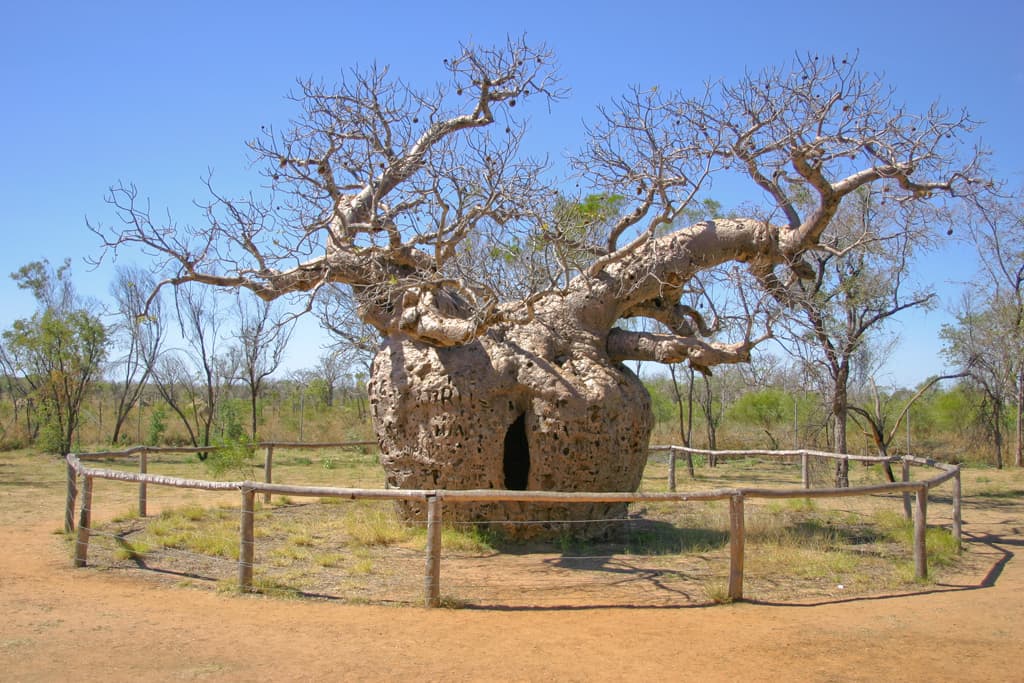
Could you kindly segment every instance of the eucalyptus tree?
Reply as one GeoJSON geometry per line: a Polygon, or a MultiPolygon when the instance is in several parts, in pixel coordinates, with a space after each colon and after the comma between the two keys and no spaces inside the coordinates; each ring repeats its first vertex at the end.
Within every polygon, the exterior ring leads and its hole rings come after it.
{"type": "MultiPolygon", "coordinates": [[[[781,294],[790,278],[815,275],[807,258],[828,245],[828,229],[845,198],[870,185],[885,186],[893,199],[913,204],[970,192],[982,160],[961,142],[975,127],[967,115],[934,107],[916,115],[896,106],[887,85],[845,59],[811,57],[689,94],[663,87],[637,87],[597,110],[582,150],[571,159],[583,194],[623,198],[614,220],[601,224],[586,263],[559,264],[559,253],[581,254],[570,237],[551,228],[552,199],[565,191],[542,162],[521,152],[529,114],[566,98],[554,55],[547,47],[514,39],[495,47],[468,45],[440,65],[445,81],[417,90],[378,66],[346,72],[337,86],[301,81],[296,121],[286,130],[267,129],[249,145],[265,169],[268,196],[233,199],[213,193],[203,224],[169,230],[130,183],[113,186],[110,199],[124,220],[111,228],[93,225],[107,249],[143,248],[169,273],[162,285],[193,283],[247,289],[267,301],[300,291],[311,297],[335,283],[350,286],[358,317],[381,335],[369,386],[371,410],[390,486],[618,491],[639,485],[652,421],[647,392],[626,361],[688,362],[698,369],[745,361],[766,332],[746,326],[733,338],[716,338],[716,327],[680,300],[695,277],[722,264],[742,263],[768,293],[781,294]],[[766,202],[745,216],[702,221],[664,233],[719,174],[743,176],[766,202]],[[633,317],[660,322],[661,331],[629,331],[618,324],[633,317]],[[527,243],[539,245],[546,264],[565,271],[550,278],[527,243]],[[799,190],[813,198],[804,206],[793,200],[799,190]]],[[[531,506],[532,518],[617,515],[622,506],[575,507],[531,506]]],[[[462,506],[452,513],[469,518],[521,518],[526,512],[509,506],[462,506]]]]}
{"type": "Polygon", "coordinates": [[[281,366],[294,326],[294,319],[278,312],[273,301],[251,300],[238,295],[235,300],[238,327],[237,340],[230,350],[235,377],[245,385],[248,391],[250,407],[250,435],[253,441],[257,440],[258,418],[258,400],[266,380],[281,366]]]}
{"type": "MultiPolygon", "coordinates": [[[[805,363],[817,367],[825,381],[825,393],[833,420],[834,449],[842,454],[848,452],[847,425],[850,409],[849,391],[856,372],[866,379],[872,372],[870,343],[896,315],[909,309],[934,306],[935,294],[929,287],[915,287],[911,281],[912,259],[928,238],[925,216],[913,207],[901,206],[883,193],[865,187],[853,194],[833,222],[833,230],[821,242],[821,249],[804,260],[810,267],[809,277],[797,280],[785,291],[791,305],[784,317],[782,340],[788,349],[805,363]]],[[[848,463],[841,459],[836,465],[835,486],[848,486],[848,463]]]]}
{"type": "Polygon", "coordinates": [[[983,397],[982,414],[993,445],[995,466],[1001,469],[1004,463],[1005,421],[1007,405],[1013,401],[1017,365],[1021,352],[1008,337],[1007,320],[1013,317],[998,301],[989,302],[986,306],[977,307],[972,295],[969,291],[964,296],[956,313],[956,323],[944,325],[940,333],[945,343],[943,350],[944,355],[967,374],[971,384],[979,389],[983,397]]]}
{"type": "MultiPolygon", "coordinates": [[[[941,380],[965,377],[967,373],[954,373],[943,375],[935,375],[919,385],[916,391],[908,397],[891,394],[881,391],[873,378],[868,378],[870,400],[859,404],[852,404],[848,407],[855,421],[863,428],[865,435],[869,437],[875,446],[879,456],[886,457],[890,455],[889,450],[898,435],[898,431],[909,415],[911,407],[941,380]]],[[[883,469],[890,482],[895,481],[895,477],[889,463],[884,461],[883,469]]]]}
{"type": "MultiPolygon", "coordinates": [[[[159,393],[186,430],[189,440],[195,446],[211,446],[218,410],[237,374],[235,360],[227,347],[227,311],[213,290],[191,286],[182,286],[174,290],[174,312],[177,322],[181,345],[165,349],[158,358],[153,371],[153,379],[159,393]]],[[[200,459],[205,460],[206,454],[200,454],[200,459]]]]}
{"type": "Polygon", "coordinates": [[[165,324],[163,307],[158,299],[147,304],[147,298],[155,286],[155,281],[151,272],[138,266],[119,268],[110,289],[117,306],[117,322],[111,327],[112,337],[122,354],[112,362],[110,372],[115,398],[115,421],[111,439],[112,444],[117,442],[132,409],[139,404],[142,395],[149,383],[165,338],[165,324]]]}
{"type": "Polygon", "coordinates": [[[70,261],[66,259],[60,267],[53,268],[47,260],[30,262],[11,275],[20,289],[30,290],[37,302],[37,310],[31,317],[15,320],[10,328],[2,333],[3,344],[0,348],[0,359],[7,374],[17,377],[41,415],[39,425],[45,448],[60,454],[69,453],[81,422],[84,401],[94,382],[101,377],[108,346],[108,332],[91,305],[77,294],[70,279],[70,261]]]}
{"type": "MultiPolygon", "coordinates": [[[[967,228],[969,237],[978,249],[981,266],[979,276],[973,279],[972,288],[976,297],[988,301],[989,318],[985,323],[997,326],[1000,331],[988,337],[994,347],[986,352],[997,357],[1006,357],[1002,366],[1008,375],[1004,380],[1015,405],[1015,441],[1014,462],[1016,466],[1024,466],[1024,195],[1019,192],[1009,196],[999,196],[995,193],[988,193],[970,207],[964,223],[967,228]]],[[[988,372],[977,362],[972,365],[976,375],[988,372]]],[[[975,335],[972,343],[978,343],[982,335],[975,335]]],[[[991,385],[995,378],[987,377],[984,382],[991,385]]],[[[961,316],[961,322],[970,322],[971,318],[961,316]]]]}

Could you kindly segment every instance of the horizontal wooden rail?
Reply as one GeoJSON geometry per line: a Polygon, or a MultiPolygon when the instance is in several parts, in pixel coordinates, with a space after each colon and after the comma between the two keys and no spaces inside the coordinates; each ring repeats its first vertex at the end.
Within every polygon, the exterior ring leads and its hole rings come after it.
{"type": "MultiPolygon", "coordinates": [[[[270,484],[273,480],[274,448],[305,449],[340,448],[376,446],[380,445],[375,441],[316,442],[305,443],[270,441],[264,441],[257,445],[264,449],[264,482],[270,484]]],[[[263,490],[263,499],[265,504],[269,504],[272,499],[272,492],[268,490],[263,490]]]]}
{"type": "Polygon", "coordinates": [[[270,484],[259,482],[245,482],[241,485],[257,492],[266,492],[289,495],[312,497],[328,497],[360,499],[394,500],[417,499],[425,499],[438,493],[432,490],[404,489],[382,489],[344,488],[320,486],[311,486],[276,484],[270,484]]]}
{"type": "Polygon", "coordinates": [[[845,459],[853,461],[868,462],[899,462],[900,458],[896,456],[868,456],[852,454],[844,454],[803,449],[770,451],[753,449],[749,450],[715,450],[699,449],[675,445],[656,445],[648,447],[650,451],[658,452],[671,450],[698,455],[721,457],[791,457],[810,456],[841,460],[845,459]]]}
{"type": "Polygon", "coordinates": [[[623,503],[669,501],[725,500],[741,491],[731,488],[706,491],[633,493],[619,492],[582,492],[528,491],[491,489],[467,490],[437,490],[436,494],[445,500],[467,502],[517,502],[550,503],[623,503]]]}
{"type": "Polygon", "coordinates": [[[133,482],[141,482],[165,486],[206,490],[239,490],[243,483],[239,481],[227,481],[223,482],[197,479],[192,479],[145,473],[147,474],[108,469],[85,467],[79,463],[75,464],[80,459],[70,453],[67,457],[69,463],[79,472],[95,478],[133,482]]]}
{"type": "MultiPolygon", "coordinates": [[[[81,461],[131,457],[144,453],[156,454],[165,453],[190,454],[208,452],[214,452],[221,450],[222,446],[211,445],[207,446],[134,446],[128,449],[74,454],[81,461]]],[[[354,441],[299,443],[295,442],[262,441],[250,444],[252,448],[264,448],[268,447],[311,450],[325,448],[336,448],[378,446],[378,441],[354,441]]]]}
{"type": "Polygon", "coordinates": [[[306,443],[294,442],[264,441],[253,445],[256,447],[267,447],[299,449],[338,448],[354,447],[377,446],[379,445],[377,441],[354,441],[332,442],[310,442],[306,443]]]}
{"type": "MultiPolygon", "coordinates": [[[[138,457],[139,461],[140,474],[146,474],[149,454],[188,454],[220,451],[222,447],[214,445],[208,446],[134,446],[128,449],[96,452],[83,454],[73,454],[78,461],[88,461],[138,457]]],[[[275,448],[287,448],[295,450],[311,450],[327,448],[340,448],[378,446],[378,441],[303,442],[262,441],[251,444],[252,449],[265,448],[264,469],[264,482],[272,483],[273,453],[275,448]]],[[[140,479],[128,481],[139,481],[139,501],[138,506],[139,516],[147,516],[147,480],[140,479]]],[[[65,519],[65,531],[71,532],[74,528],[74,521],[73,516],[65,519]]],[[[269,504],[271,500],[271,491],[264,491],[264,502],[269,504]]],[[[73,483],[69,478],[68,489],[68,497],[72,496],[73,483]]],[[[66,509],[72,509],[74,504],[72,499],[66,509]]]]}

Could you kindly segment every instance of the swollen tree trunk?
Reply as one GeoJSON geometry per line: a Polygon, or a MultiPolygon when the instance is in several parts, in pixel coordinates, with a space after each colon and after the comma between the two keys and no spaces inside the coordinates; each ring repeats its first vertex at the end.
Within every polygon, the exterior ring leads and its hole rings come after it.
{"type": "MultiPolygon", "coordinates": [[[[368,389],[372,415],[389,486],[404,488],[491,489],[571,491],[632,491],[640,484],[653,422],[649,394],[625,361],[642,359],[674,364],[686,360],[699,366],[748,361],[754,341],[718,345],[700,340],[692,329],[692,310],[677,304],[681,284],[716,262],[732,259],[759,238],[758,247],[772,249],[773,242],[760,239],[764,225],[751,220],[700,224],[686,232],[658,239],[596,272],[574,279],[564,292],[550,293],[532,303],[532,314],[526,321],[502,321],[469,338],[456,338],[466,323],[457,317],[458,299],[433,297],[431,305],[406,310],[401,323],[412,334],[388,333],[374,360],[368,389]],[[616,320],[643,314],[666,322],[674,334],[631,332],[615,327],[616,320]]],[[[625,515],[625,504],[559,505],[480,504],[447,506],[446,514],[459,519],[518,523],[506,529],[515,536],[546,535],[562,521],[599,520],[625,515]]],[[[420,518],[425,512],[418,503],[406,503],[402,508],[407,517],[420,518]]],[[[572,532],[603,532],[603,525],[572,525],[572,532]]]]}
{"type": "MultiPolygon", "coordinates": [[[[389,487],[414,488],[606,491],[636,490],[641,480],[652,421],[649,396],[641,381],[622,363],[613,362],[603,350],[604,340],[589,333],[560,316],[551,314],[523,327],[496,329],[469,344],[444,349],[408,340],[388,339],[375,357],[369,389],[371,409],[389,487]],[[552,337],[550,327],[562,328],[552,337]]],[[[539,521],[539,525],[506,526],[506,532],[521,538],[546,534],[555,520],[590,520],[624,516],[625,505],[530,505],[501,503],[447,506],[446,512],[458,520],[539,521]]],[[[418,518],[425,513],[418,502],[402,506],[407,516],[418,518]]]]}

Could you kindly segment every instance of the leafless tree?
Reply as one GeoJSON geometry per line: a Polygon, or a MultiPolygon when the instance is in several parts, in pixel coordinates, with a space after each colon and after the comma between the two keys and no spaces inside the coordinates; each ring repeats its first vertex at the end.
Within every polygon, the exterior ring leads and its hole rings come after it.
{"type": "MultiPolygon", "coordinates": [[[[987,193],[977,202],[969,206],[964,221],[970,239],[978,249],[982,273],[971,283],[976,296],[989,302],[994,318],[991,322],[1001,327],[1002,333],[994,336],[991,340],[1004,348],[990,350],[997,356],[1003,356],[1009,351],[1010,361],[1005,368],[1011,375],[1004,380],[1014,387],[1010,391],[1015,403],[1015,445],[1014,462],[1017,467],[1024,466],[1024,195],[1019,191],[1011,196],[1000,196],[994,192],[987,193]]],[[[976,370],[982,366],[974,364],[976,370]]]]}
{"type": "MultiPolygon", "coordinates": [[[[574,241],[580,230],[562,231],[551,219],[560,190],[548,179],[544,163],[519,153],[531,105],[551,105],[564,97],[554,56],[545,46],[514,39],[494,48],[468,45],[442,65],[448,80],[430,90],[416,90],[378,66],[348,73],[336,88],[309,81],[300,83],[298,120],[285,132],[269,128],[250,145],[265,169],[269,194],[232,199],[213,193],[201,226],[175,226],[158,220],[133,185],[117,184],[109,197],[123,219],[112,229],[93,225],[108,249],[142,247],[170,272],[163,284],[199,283],[250,290],[267,301],[296,291],[314,295],[333,282],[351,286],[359,317],[382,335],[369,387],[372,412],[391,486],[618,490],[639,484],[651,425],[649,396],[624,361],[688,362],[698,369],[745,361],[766,332],[749,327],[740,338],[716,340],[714,323],[680,301],[694,277],[724,263],[743,263],[766,291],[782,299],[791,278],[815,276],[807,257],[832,248],[826,233],[844,199],[865,186],[878,185],[899,205],[931,204],[972,191],[983,155],[964,142],[975,126],[966,114],[934,107],[918,115],[897,106],[883,81],[856,69],[852,59],[805,57],[786,69],[767,69],[730,84],[710,84],[695,97],[663,88],[636,88],[599,110],[584,148],[573,159],[582,195],[624,198],[613,221],[601,216],[600,240],[574,241]],[[747,216],[678,225],[711,179],[722,174],[745,176],[768,201],[747,216]],[[663,326],[660,332],[624,330],[616,322],[633,317],[650,318],[663,326]],[[541,278],[530,264],[539,254],[565,273],[541,278]],[[512,283],[494,284],[494,272],[526,274],[512,283]],[[586,247],[588,263],[563,258],[586,247]]],[[[621,506],[597,506],[588,510],[532,507],[532,516],[604,515],[621,513],[621,506]]],[[[459,514],[492,519],[523,514],[509,507],[467,506],[459,514]]]]}
{"type": "Polygon", "coordinates": [[[253,302],[238,295],[236,299],[238,330],[237,342],[231,347],[232,365],[239,379],[247,387],[250,401],[250,435],[253,440],[257,440],[258,414],[258,399],[266,379],[280,367],[294,327],[292,320],[285,321],[276,311],[273,302],[260,300],[253,302]]]}
{"type": "Polygon", "coordinates": [[[343,352],[339,350],[332,350],[321,355],[313,372],[316,377],[323,381],[325,387],[324,404],[329,407],[334,405],[335,393],[339,383],[348,374],[349,366],[344,359],[343,352]]]}
{"type": "Polygon", "coordinates": [[[1013,312],[998,301],[992,301],[987,305],[977,306],[973,292],[967,291],[956,310],[956,323],[943,326],[940,334],[945,342],[943,353],[953,363],[964,371],[973,385],[979,388],[984,399],[982,407],[987,429],[991,434],[994,450],[994,460],[997,468],[1003,468],[1004,424],[1005,409],[1014,395],[1020,351],[1013,343],[1013,329],[1007,329],[1006,321],[1013,318],[1013,312]]]}
{"type": "Polygon", "coordinates": [[[381,343],[381,336],[379,331],[359,317],[356,304],[347,288],[334,285],[323,289],[316,303],[315,311],[323,327],[330,335],[333,341],[329,355],[332,359],[332,363],[360,369],[363,373],[368,374],[374,356],[381,343]]]}
{"type": "MultiPolygon", "coordinates": [[[[920,247],[927,235],[919,216],[910,211],[888,211],[882,195],[864,187],[852,196],[834,221],[834,229],[822,242],[828,249],[807,257],[813,277],[796,281],[786,292],[792,304],[785,319],[785,334],[779,335],[787,347],[806,363],[817,365],[827,379],[826,395],[834,422],[834,444],[837,452],[848,453],[847,424],[850,407],[849,393],[852,376],[858,369],[865,377],[870,376],[869,341],[877,338],[887,322],[904,310],[932,306],[936,295],[928,288],[913,288],[908,281],[914,249],[920,247]]],[[[848,463],[838,460],[835,486],[848,486],[848,463]]]]}
{"type": "Polygon", "coordinates": [[[147,298],[157,284],[149,271],[139,267],[124,267],[119,269],[110,289],[117,306],[117,322],[112,329],[122,351],[122,356],[113,362],[112,367],[117,376],[113,383],[116,405],[114,426],[111,438],[112,443],[116,443],[131,411],[137,404],[150,379],[164,340],[164,314],[160,299],[155,299],[147,305],[147,298]]]}
{"type": "MultiPolygon", "coordinates": [[[[939,382],[943,380],[964,377],[966,372],[933,376],[921,384],[915,392],[905,400],[892,421],[891,428],[888,423],[893,412],[891,406],[895,401],[895,396],[886,396],[879,389],[873,378],[869,379],[870,395],[870,402],[867,406],[852,404],[848,407],[854,418],[863,427],[865,434],[872,440],[880,457],[888,457],[890,448],[902,423],[906,419],[913,404],[939,382]]],[[[887,477],[891,482],[895,480],[890,464],[886,461],[883,465],[887,477]]]]}
{"type": "Polygon", "coordinates": [[[161,396],[183,424],[194,446],[210,446],[218,408],[236,372],[229,354],[226,350],[223,329],[225,314],[213,291],[191,286],[183,286],[175,289],[175,309],[182,341],[182,347],[167,350],[159,357],[153,373],[154,381],[161,396]]]}

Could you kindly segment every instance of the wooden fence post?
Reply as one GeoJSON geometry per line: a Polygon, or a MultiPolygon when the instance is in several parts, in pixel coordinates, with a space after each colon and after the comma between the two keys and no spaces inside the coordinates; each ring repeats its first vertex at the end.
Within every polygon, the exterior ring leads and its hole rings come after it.
{"type": "Polygon", "coordinates": [[[677,485],[676,480],[676,475],[677,457],[674,448],[669,447],[668,467],[668,490],[671,492],[676,492],[677,485]]]}
{"type": "Polygon", "coordinates": [[[809,457],[806,452],[801,452],[801,473],[802,485],[804,489],[810,489],[809,457]]]}
{"type": "MultiPolygon", "coordinates": [[[[139,483],[138,498],[138,512],[140,517],[147,517],[147,483],[143,481],[139,483]]],[[[139,472],[143,475],[147,474],[148,470],[148,450],[144,448],[140,451],[139,458],[139,472]]]]}
{"type": "Polygon", "coordinates": [[[86,567],[91,523],[91,504],[93,484],[93,478],[87,475],[83,477],[81,504],[75,550],[74,567],[86,567]]]}
{"type": "MultiPolygon", "coordinates": [[[[905,519],[910,520],[912,517],[912,507],[909,492],[903,494],[903,500],[905,519]]],[[[902,468],[901,481],[906,482],[910,482],[910,463],[906,456],[902,460],[902,468]]]]}
{"type": "Polygon", "coordinates": [[[249,592],[252,588],[254,553],[254,509],[255,491],[244,484],[241,490],[242,502],[240,517],[240,546],[238,572],[239,590],[243,592],[249,592]]]}
{"type": "MultiPolygon", "coordinates": [[[[274,445],[267,445],[265,451],[264,474],[264,481],[268,484],[272,483],[272,477],[273,457],[274,445]]],[[[264,494],[264,504],[270,504],[272,494],[267,490],[264,494]]]]}
{"type": "Polygon", "coordinates": [[[441,519],[442,505],[440,497],[436,494],[427,496],[427,534],[425,588],[425,607],[435,608],[440,606],[440,569],[442,540],[441,535],[442,528],[441,519]]]}
{"type": "Polygon", "coordinates": [[[913,533],[914,549],[915,579],[923,580],[927,578],[926,534],[927,530],[927,506],[928,486],[922,486],[915,490],[914,529],[913,533]]]}
{"type": "Polygon", "coordinates": [[[744,551],[745,543],[744,498],[742,494],[730,496],[730,567],[728,591],[729,599],[734,601],[743,600],[744,551]]]}
{"type": "Polygon", "coordinates": [[[952,481],[952,530],[958,552],[962,551],[962,504],[961,481],[961,475],[959,467],[952,481]]]}
{"type": "Polygon", "coordinates": [[[74,531],[75,527],[75,506],[77,495],[77,473],[69,461],[66,465],[66,496],[65,519],[64,528],[67,533],[74,531]]]}

